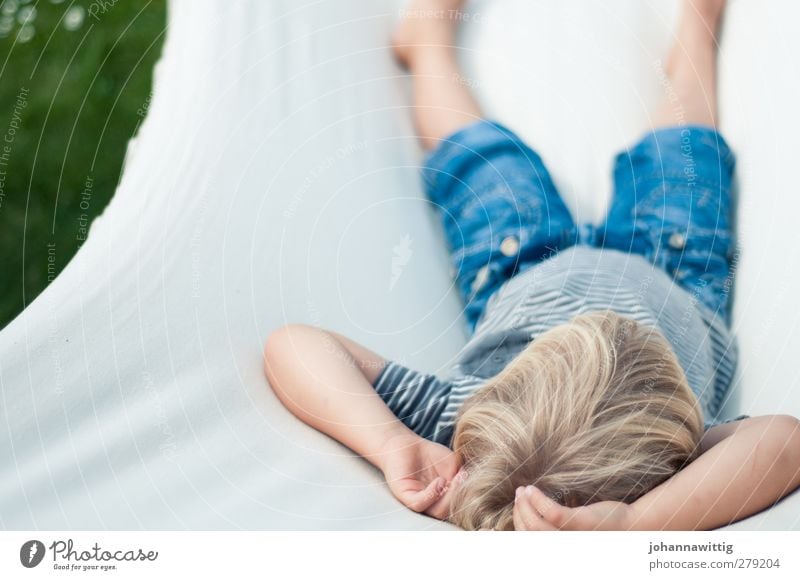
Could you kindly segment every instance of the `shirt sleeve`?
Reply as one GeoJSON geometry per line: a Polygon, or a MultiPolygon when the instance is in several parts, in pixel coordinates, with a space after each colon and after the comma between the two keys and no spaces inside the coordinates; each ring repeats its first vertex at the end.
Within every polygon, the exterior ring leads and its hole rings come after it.
{"type": "Polygon", "coordinates": [[[442,380],[431,374],[424,374],[410,369],[390,360],[375,381],[373,386],[378,394],[396,416],[407,426],[423,438],[434,440],[437,424],[447,404],[453,384],[442,380]]]}
{"type": "Polygon", "coordinates": [[[746,414],[742,414],[737,416],[730,419],[724,420],[714,419],[710,420],[706,420],[704,424],[704,430],[707,430],[715,426],[740,420],[750,418],[750,416],[746,414]]]}

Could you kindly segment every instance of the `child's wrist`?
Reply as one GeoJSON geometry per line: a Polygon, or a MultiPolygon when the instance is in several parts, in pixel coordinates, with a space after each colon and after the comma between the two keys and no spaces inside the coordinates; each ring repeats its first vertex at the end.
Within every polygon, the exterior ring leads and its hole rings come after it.
{"type": "Polygon", "coordinates": [[[645,531],[662,530],[665,523],[660,517],[658,513],[657,507],[647,500],[646,495],[633,502],[630,506],[628,524],[628,530],[633,531],[645,531]]]}
{"type": "Polygon", "coordinates": [[[372,463],[383,472],[385,464],[387,458],[395,453],[399,450],[409,447],[410,442],[420,437],[403,424],[398,421],[397,425],[388,426],[383,435],[381,444],[378,446],[377,451],[372,458],[372,463]]]}
{"type": "Polygon", "coordinates": [[[625,529],[629,531],[640,531],[648,529],[647,524],[646,509],[642,509],[642,504],[639,499],[633,502],[634,503],[629,504],[628,514],[627,515],[625,529]]]}

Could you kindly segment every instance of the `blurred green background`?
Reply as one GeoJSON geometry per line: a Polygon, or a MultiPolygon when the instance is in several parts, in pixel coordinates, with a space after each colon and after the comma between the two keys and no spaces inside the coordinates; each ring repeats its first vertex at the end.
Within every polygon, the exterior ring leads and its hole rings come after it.
{"type": "Polygon", "coordinates": [[[149,106],[153,67],[160,55],[166,27],[166,0],[2,0],[0,7],[0,328],[4,327],[61,271],[82,244],[83,215],[90,220],[101,213],[116,189],[128,141],[135,134],[149,106]]]}

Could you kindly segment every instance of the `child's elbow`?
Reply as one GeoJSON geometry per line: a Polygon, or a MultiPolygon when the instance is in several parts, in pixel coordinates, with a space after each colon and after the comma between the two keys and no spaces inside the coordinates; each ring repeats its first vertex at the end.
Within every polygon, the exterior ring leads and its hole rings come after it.
{"type": "Polygon", "coordinates": [[[280,370],[289,360],[294,352],[296,352],[298,343],[300,336],[304,331],[306,327],[300,324],[288,324],[278,328],[269,335],[265,343],[263,352],[264,370],[268,380],[274,389],[278,381],[280,370]]]}
{"type": "Polygon", "coordinates": [[[770,429],[773,434],[773,440],[778,446],[779,461],[787,463],[784,464],[795,466],[795,469],[800,469],[800,420],[793,416],[786,414],[775,415],[770,422],[770,429]]]}
{"type": "Polygon", "coordinates": [[[282,349],[284,344],[290,336],[294,325],[290,324],[286,324],[271,332],[268,336],[264,346],[264,355],[265,361],[273,356],[282,349]]]}

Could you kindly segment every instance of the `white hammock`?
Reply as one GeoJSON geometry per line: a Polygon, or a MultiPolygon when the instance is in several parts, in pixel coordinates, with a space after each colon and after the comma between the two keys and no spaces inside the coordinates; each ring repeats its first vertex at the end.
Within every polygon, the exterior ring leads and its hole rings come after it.
{"type": "MultiPolygon", "coordinates": [[[[0,334],[0,382],[5,433],[0,439],[0,527],[52,529],[415,529],[448,527],[402,508],[384,487],[380,474],[350,452],[291,417],[272,395],[262,372],[261,346],[269,331],[288,321],[314,323],[348,334],[386,355],[430,372],[443,368],[465,341],[459,302],[451,285],[444,242],[435,216],[421,193],[417,172],[420,156],[410,124],[408,80],[393,61],[386,43],[402,2],[387,0],[172,0],[169,9],[169,31],[147,119],[130,147],[119,190],[75,259],[49,288],[0,334]]],[[[673,2],[632,0],[578,3],[496,0],[477,3],[470,9],[482,16],[464,25],[465,82],[473,83],[488,112],[524,135],[544,156],[569,204],[582,222],[598,218],[606,206],[612,153],[638,136],[660,95],[658,60],[668,47],[676,8],[673,2]]],[[[741,341],[741,384],[726,413],[800,413],[797,366],[800,341],[798,212],[797,161],[800,150],[798,2],[738,0],[730,4],[721,62],[723,131],[739,156],[741,258],[736,296],[735,325],[741,341]]],[[[771,510],[731,527],[757,529],[800,529],[800,495],[796,494],[771,510]]]]}

